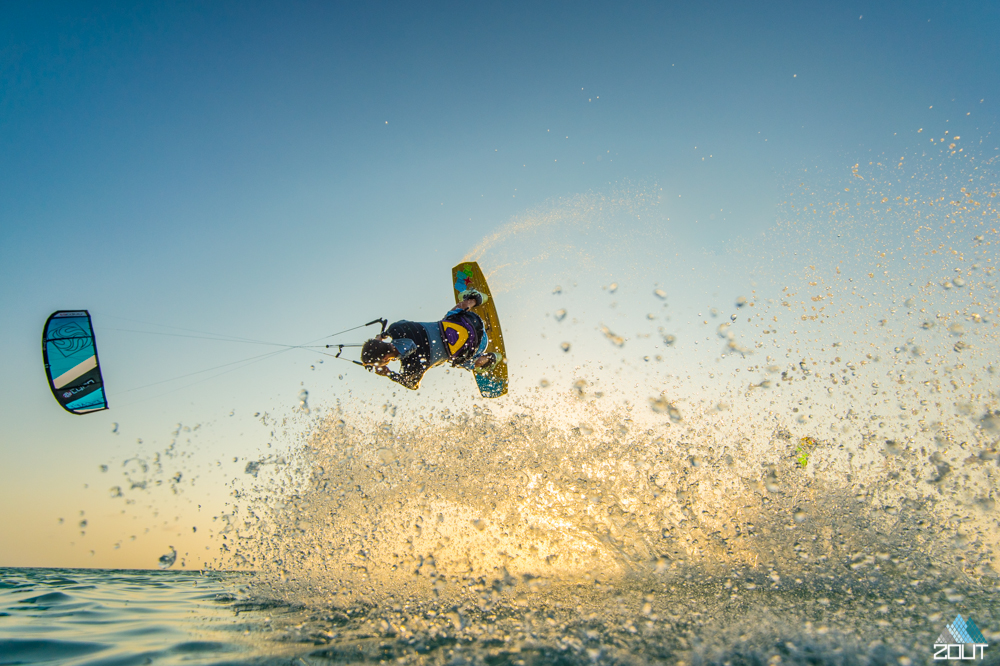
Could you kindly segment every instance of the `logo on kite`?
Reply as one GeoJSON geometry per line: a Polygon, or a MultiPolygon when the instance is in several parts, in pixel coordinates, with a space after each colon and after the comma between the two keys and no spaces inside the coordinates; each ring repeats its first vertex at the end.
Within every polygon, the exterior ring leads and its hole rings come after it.
{"type": "Polygon", "coordinates": [[[87,386],[91,386],[96,382],[91,378],[82,385],[63,393],[63,398],[69,398],[76,394],[81,392],[85,390],[87,386]]]}

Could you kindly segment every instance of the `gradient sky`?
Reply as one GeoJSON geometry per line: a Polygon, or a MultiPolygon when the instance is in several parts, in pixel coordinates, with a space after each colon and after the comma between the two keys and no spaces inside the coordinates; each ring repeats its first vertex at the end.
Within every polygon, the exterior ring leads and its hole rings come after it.
{"type": "MultiPolygon", "coordinates": [[[[6,380],[0,390],[0,565],[144,565],[171,535],[121,557],[73,544],[56,519],[76,524],[93,486],[105,492],[98,464],[127,456],[141,437],[167,447],[176,422],[213,434],[199,443],[222,460],[267,443],[242,416],[261,409],[291,410],[316,358],[294,352],[180,390],[117,392],[253,355],[258,349],[196,340],[138,335],[122,329],[169,331],[166,326],[298,343],[377,317],[434,319],[452,297],[445,276],[452,265],[510,218],[558,199],[640,183],[662,186],[681,241],[712,252],[771,227],[786,174],[816,165],[846,167],[865,155],[915,146],[918,127],[947,127],[988,138],[1000,112],[1000,5],[994,2],[540,3],[81,3],[4,3],[0,21],[0,324],[6,380]],[[40,328],[50,311],[88,307],[93,314],[113,410],[80,418],[61,412],[45,383],[39,349],[40,328]]],[[[103,546],[125,532],[108,517],[103,546]]]]}

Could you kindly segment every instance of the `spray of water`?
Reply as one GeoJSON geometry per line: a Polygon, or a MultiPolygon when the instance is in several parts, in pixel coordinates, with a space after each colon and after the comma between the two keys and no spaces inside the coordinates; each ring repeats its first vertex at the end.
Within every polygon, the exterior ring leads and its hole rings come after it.
{"type": "Polygon", "coordinates": [[[507,399],[491,403],[457,390],[452,377],[426,383],[420,395],[340,396],[312,414],[304,439],[282,458],[250,466],[227,523],[221,565],[256,570],[252,598],[291,605],[273,635],[314,645],[314,657],[514,663],[520,660],[623,663],[925,661],[935,636],[956,612],[973,615],[989,640],[997,640],[998,536],[995,491],[998,472],[997,229],[1000,225],[991,163],[954,152],[872,163],[812,182],[790,182],[775,228],[763,239],[739,241],[719,256],[680,247],[654,184],[559,202],[511,221],[470,253],[485,266],[504,324],[514,383],[507,399]]]}

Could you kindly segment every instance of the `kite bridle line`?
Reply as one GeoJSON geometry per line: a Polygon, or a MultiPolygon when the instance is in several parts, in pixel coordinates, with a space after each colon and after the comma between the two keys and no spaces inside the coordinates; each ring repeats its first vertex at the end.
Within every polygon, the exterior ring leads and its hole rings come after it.
{"type": "MultiPolygon", "coordinates": [[[[381,323],[381,331],[379,335],[384,335],[388,323],[385,318],[380,318],[370,322],[332,334],[325,337],[334,337],[341,334],[376,324],[381,323]]],[[[327,348],[339,346],[337,345],[326,345],[327,348]]]]}
{"type": "MultiPolygon", "coordinates": [[[[227,367],[232,367],[219,374],[225,374],[229,372],[266,359],[293,349],[307,349],[314,350],[321,349],[338,348],[337,354],[331,354],[317,351],[316,353],[350,362],[370,369],[361,362],[341,357],[344,348],[359,347],[364,345],[350,343],[331,345],[312,345],[308,343],[301,345],[290,345],[238,337],[222,336],[210,333],[160,324],[153,324],[104,314],[102,315],[149,325],[162,326],[188,331],[192,333],[206,333],[206,335],[188,335],[181,333],[165,333],[153,331],[131,331],[127,329],[110,329],[138,333],[215,340],[223,342],[234,342],[283,347],[283,349],[239,360],[172,378],[116,392],[117,393],[127,393],[197,375],[227,367]]],[[[381,324],[380,336],[384,335],[388,322],[384,317],[367,323],[347,329],[325,336],[325,338],[334,337],[352,331],[376,324],[381,324]]],[[[217,374],[193,383],[199,383],[208,379],[214,378],[217,374]]],[[[169,392],[186,387],[180,387],[169,392]]]]}
{"type": "Polygon", "coordinates": [[[222,342],[230,342],[278,347],[282,347],[286,349],[318,349],[338,347],[357,346],[362,345],[315,345],[311,343],[376,324],[381,324],[380,337],[384,335],[388,324],[386,319],[382,318],[328,335],[304,344],[291,345],[235,336],[221,335],[203,331],[147,322],[101,313],[101,317],[109,317],[137,323],[174,329],[188,332],[186,333],[173,333],[105,327],[107,330],[111,330],[151,335],[211,340],[222,342]],[[197,333],[200,335],[193,335],[189,333],[197,333]]]}

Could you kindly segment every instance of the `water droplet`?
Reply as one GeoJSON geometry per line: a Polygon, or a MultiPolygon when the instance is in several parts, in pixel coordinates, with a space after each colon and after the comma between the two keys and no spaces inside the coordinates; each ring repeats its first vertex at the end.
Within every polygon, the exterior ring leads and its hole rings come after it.
{"type": "Polygon", "coordinates": [[[987,411],[980,419],[981,426],[986,430],[993,432],[1000,431],[1000,411],[993,410],[995,411],[987,411]]]}
{"type": "Polygon", "coordinates": [[[299,409],[307,414],[311,412],[308,404],[308,398],[309,394],[306,389],[302,389],[298,395],[299,405],[299,409]]]}
{"type": "Polygon", "coordinates": [[[884,451],[886,455],[893,456],[901,455],[905,449],[899,443],[894,440],[887,440],[884,447],[884,451]]]}
{"type": "Polygon", "coordinates": [[[735,304],[737,308],[741,308],[747,305],[747,300],[744,296],[740,296],[735,300],[735,304]]]}
{"type": "Polygon", "coordinates": [[[173,546],[170,546],[170,553],[161,555],[158,560],[158,565],[160,569],[168,569],[176,562],[177,553],[173,546]]]}
{"type": "Polygon", "coordinates": [[[653,291],[654,295],[662,300],[664,300],[668,297],[665,291],[661,289],[658,288],[653,291]]]}
{"type": "Polygon", "coordinates": [[[557,311],[556,311],[554,316],[557,322],[561,322],[566,316],[567,313],[565,309],[561,309],[557,311]]]}
{"type": "Polygon", "coordinates": [[[804,509],[800,508],[796,508],[793,513],[793,518],[796,523],[803,523],[808,517],[808,513],[804,509]]]}
{"type": "Polygon", "coordinates": [[[650,405],[653,411],[659,413],[666,413],[672,422],[680,422],[682,418],[680,411],[670,402],[663,396],[649,399],[650,405]]]}
{"type": "Polygon", "coordinates": [[[611,331],[605,326],[601,325],[601,330],[607,339],[613,344],[619,347],[621,347],[625,344],[625,340],[611,331]]]}
{"type": "Polygon", "coordinates": [[[612,283],[608,288],[609,293],[614,293],[618,288],[618,284],[616,283],[612,283]]]}
{"type": "Polygon", "coordinates": [[[112,425],[112,433],[117,434],[119,433],[119,425],[117,422],[113,422],[112,425]]]}
{"type": "Polygon", "coordinates": [[[569,352],[571,348],[571,344],[568,342],[563,342],[560,346],[563,351],[565,352],[569,352]]]}

